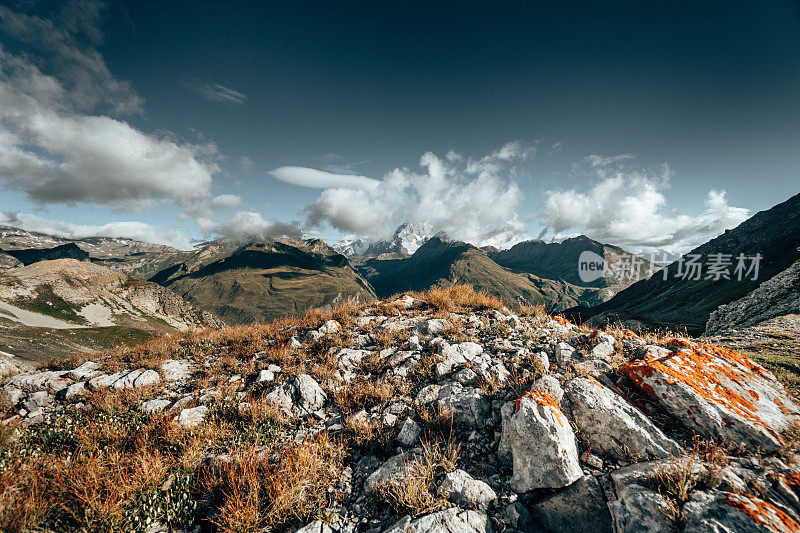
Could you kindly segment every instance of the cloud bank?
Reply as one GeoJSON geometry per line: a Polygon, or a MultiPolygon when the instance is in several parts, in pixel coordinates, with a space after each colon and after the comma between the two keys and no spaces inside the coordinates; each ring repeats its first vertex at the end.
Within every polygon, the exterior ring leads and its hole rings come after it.
{"type": "Polygon", "coordinates": [[[398,225],[406,221],[429,224],[434,232],[444,231],[452,238],[482,245],[489,244],[502,245],[518,241],[525,237],[525,226],[516,211],[524,195],[515,182],[502,176],[514,174],[514,165],[533,154],[533,148],[514,141],[479,159],[466,158],[452,151],[443,158],[429,152],[420,157],[418,170],[396,168],[378,180],[361,176],[342,175],[301,167],[282,167],[271,172],[272,177],[298,185],[324,189],[316,201],[305,208],[307,228],[318,228],[327,224],[342,232],[379,239],[388,237],[398,225]]]}
{"type": "Polygon", "coordinates": [[[543,202],[542,222],[557,234],[582,232],[598,240],[641,250],[662,248],[674,252],[684,252],[715,237],[750,217],[747,209],[730,206],[724,191],[710,190],[705,200],[705,210],[696,216],[676,213],[667,209],[667,202],[663,192],[669,185],[672,173],[666,164],[656,173],[626,167],[620,163],[634,159],[631,154],[613,157],[589,156],[585,161],[593,170],[595,182],[586,192],[579,192],[574,189],[548,191],[543,202]]]}

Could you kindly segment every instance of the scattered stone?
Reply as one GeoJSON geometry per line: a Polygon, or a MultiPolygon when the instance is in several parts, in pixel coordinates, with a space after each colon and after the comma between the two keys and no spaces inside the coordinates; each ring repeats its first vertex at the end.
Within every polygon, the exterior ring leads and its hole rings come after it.
{"type": "Polygon", "coordinates": [[[173,382],[183,382],[188,380],[191,375],[190,369],[191,367],[189,361],[185,360],[175,360],[171,359],[163,362],[160,366],[161,373],[166,381],[173,382]]]}
{"type": "Polygon", "coordinates": [[[662,356],[650,354],[643,360],[634,360],[620,368],[620,372],[636,384],[640,390],[690,427],[704,435],[724,442],[741,443],[751,450],[759,449],[766,452],[776,451],[783,443],[782,432],[800,416],[800,408],[791,400],[775,377],[765,369],[737,352],[677,338],[672,345],[677,351],[662,356]]]}
{"type": "Polygon", "coordinates": [[[471,510],[464,510],[457,507],[437,512],[412,520],[408,517],[404,517],[387,529],[383,533],[492,533],[494,530],[487,516],[483,513],[471,510]]]}
{"type": "Polygon", "coordinates": [[[561,386],[558,379],[551,375],[545,375],[540,378],[534,383],[533,390],[549,396],[556,402],[560,403],[564,395],[564,391],[561,386]]]}
{"type": "Polygon", "coordinates": [[[203,405],[198,407],[182,409],[176,420],[180,425],[188,429],[196,428],[198,426],[203,422],[208,413],[208,407],[203,405]]]}
{"type": "Polygon", "coordinates": [[[86,380],[95,377],[100,374],[100,364],[92,361],[86,361],[86,362],[69,372],[68,376],[75,381],[86,380]]]}
{"type": "Polygon", "coordinates": [[[438,488],[438,495],[460,506],[466,508],[477,509],[485,511],[496,501],[497,495],[487,483],[473,478],[464,470],[458,469],[445,475],[444,479],[438,488]]]}
{"type": "Polygon", "coordinates": [[[172,401],[165,399],[153,399],[144,402],[140,404],[140,408],[143,412],[152,413],[158,413],[163,411],[167,409],[172,403],[172,401]]]}
{"type": "Polygon", "coordinates": [[[413,447],[418,443],[421,435],[421,430],[418,424],[411,418],[407,418],[402,424],[396,439],[398,443],[406,447],[413,447]]]}
{"type": "Polygon", "coordinates": [[[618,491],[616,500],[609,502],[609,509],[614,520],[615,531],[622,533],[639,533],[645,531],[649,533],[674,533],[677,525],[668,517],[674,506],[659,493],[636,484],[632,484],[625,487],[622,491],[618,491]]]}
{"type": "Polygon", "coordinates": [[[800,524],[788,514],[773,504],[751,495],[722,492],[713,494],[697,491],[683,507],[681,515],[685,525],[683,531],[690,533],[701,533],[723,531],[732,531],[748,533],[800,532],[800,524]]]}

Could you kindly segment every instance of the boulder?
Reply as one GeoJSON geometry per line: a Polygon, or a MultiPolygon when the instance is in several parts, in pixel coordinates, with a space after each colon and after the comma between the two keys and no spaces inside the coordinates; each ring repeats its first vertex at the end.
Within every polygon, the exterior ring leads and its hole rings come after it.
{"type": "Polygon", "coordinates": [[[594,476],[585,476],[564,489],[532,505],[532,512],[546,530],[555,533],[603,533],[613,531],[613,524],[602,488],[594,476]]]}
{"type": "Polygon", "coordinates": [[[443,361],[436,365],[437,372],[440,376],[448,374],[457,366],[466,364],[472,361],[483,353],[483,347],[479,344],[471,342],[466,342],[457,344],[444,346],[442,350],[443,361]]]}
{"type": "Polygon", "coordinates": [[[333,532],[332,528],[325,523],[320,520],[316,520],[310,523],[303,527],[294,532],[296,533],[331,533],[333,532]]]}
{"type": "Polygon", "coordinates": [[[575,424],[587,440],[593,452],[619,460],[664,458],[682,452],[678,443],[670,439],[641,412],[618,395],[595,380],[586,378],[575,378],[565,384],[565,403],[575,424]]]}
{"type": "Polygon", "coordinates": [[[579,460],[575,437],[569,422],[555,402],[549,396],[534,391],[526,394],[517,401],[510,410],[504,406],[503,411],[503,431],[507,447],[511,453],[513,473],[510,483],[512,490],[521,493],[541,488],[559,488],[569,485],[583,476],[579,460]]]}
{"type": "Polygon", "coordinates": [[[617,499],[608,504],[615,526],[615,531],[619,533],[639,533],[645,531],[649,533],[674,533],[677,529],[675,522],[668,517],[672,505],[662,495],[655,491],[636,484],[627,485],[623,490],[617,492],[617,499]]]}
{"type": "Polygon", "coordinates": [[[464,470],[458,469],[445,475],[445,478],[439,486],[437,491],[440,496],[462,507],[483,510],[487,510],[497,498],[496,494],[488,484],[482,481],[474,479],[464,470]]]}
{"type": "Polygon", "coordinates": [[[100,374],[100,364],[92,361],[86,361],[86,362],[69,372],[68,376],[72,379],[77,381],[90,379],[100,374]]]}
{"type": "Polygon", "coordinates": [[[564,395],[564,391],[562,388],[558,379],[551,375],[545,375],[534,382],[533,390],[549,396],[556,402],[560,403],[564,395]]]}
{"type": "Polygon", "coordinates": [[[295,385],[298,391],[298,406],[307,413],[311,413],[320,409],[324,406],[327,397],[325,393],[316,381],[310,376],[306,374],[300,374],[295,379],[295,385]]]}
{"type": "Polygon", "coordinates": [[[401,453],[394,456],[386,461],[365,480],[364,485],[364,492],[367,494],[374,494],[380,487],[399,482],[405,478],[409,471],[409,467],[416,456],[412,454],[401,453]]]}
{"type": "Polygon", "coordinates": [[[759,449],[766,452],[774,452],[784,443],[781,432],[800,417],[800,408],[791,400],[775,377],[761,366],[734,351],[677,338],[669,345],[676,351],[665,354],[658,351],[648,351],[644,359],[632,361],[620,368],[620,372],[627,377],[645,394],[690,427],[705,436],[728,442],[745,445],[750,450],[759,449]]]}
{"type": "Polygon", "coordinates": [[[419,441],[421,434],[421,430],[418,424],[411,418],[407,418],[401,425],[399,432],[396,438],[398,443],[406,447],[411,447],[416,445],[419,441]]]}
{"type": "Polygon", "coordinates": [[[443,409],[452,409],[454,423],[470,428],[483,427],[491,414],[491,402],[480,389],[471,387],[464,387],[460,383],[455,382],[444,385],[440,388],[437,395],[438,404],[443,409]]]}
{"type": "Polygon", "coordinates": [[[407,516],[402,518],[382,533],[493,533],[494,529],[486,514],[472,510],[464,510],[456,507],[429,514],[414,520],[407,516]]]}
{"type": "Polygon", "coordinates": [[[197,427],[204,421],[208,413],[208,407],[203,405],[196,407],[183,409],[175,419],[179,424],[185,428],[190,429],[197,427]]]}
{"type": "Polygon", "coordinates": [[[698,491],[692,494],[692,499],[683,506],[682,515],[685,533],[709,533],[723,531],[731,531],[747,533],[800,532],[800,524],[775,505],[751,495],[722,492],[711,494],[698,491]]]}

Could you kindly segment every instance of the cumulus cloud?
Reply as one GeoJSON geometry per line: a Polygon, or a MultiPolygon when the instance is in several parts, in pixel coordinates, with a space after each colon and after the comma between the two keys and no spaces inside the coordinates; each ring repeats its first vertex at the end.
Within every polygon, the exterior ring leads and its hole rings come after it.
{"type": "Polygon", "coordinates": [[[223,222],[215,226],[213,230],[218,233],[237,240],[244,241],[254,238],[271,238],[288,236],[291,237],[300,237],[301,233],[296,225],[283,223],[276,221],[265,219],[258,212],[238,211],[223,222]]]}
{"type": "Polygon", "coordinates": [[[211,201],[211,206],[215,208],[224,209],[232,209],[238,207],[242,202],[241,198],[237,195],[224,194],[214,197],[211,201]]]}
{"type": "Polygon", "coordinates": [[[269,171],[268,174],[281,181],[302,187],[328,189],[332,188],[365,189],[375,188],[379,184],[379,180],[357,175],[341,174],[326,171],[303,167],[291,166],[284,166],[269,171]]]}
{"type": "Polygon", "coordinates": [[[667,209],[667,202],[663,192],[668,187],[672,172],[666,164],[656,173],[640,170],[623,169],[617,164],[634,159],[630,154],[613,157],[589,156],[588,162],[597,169],[595,183],[585,193],[574,190],[553,190],[546,193],[543,205],[542,222],[557,234],[579,231],[602,241],[643,250],[661,248],[676,252],[684,252],[717,236],[748,218],[749,210],[729,205],[724,191],[708,191],[704,211],[695,216],[677,213],[667,209]]]}
{"type": "MultiPolygon", "coordinates": [[[[149,209],[161,202],[175,203],[182,209],[182,218],[193,220],[205,232],[222,226],[213,219],[215,209],[234,209],[242,202],[238,196],[224,194],[215,197],[211,194],[214,177],[220,170],[218,162],[222,157],[213,143],[196,144],[178,141],[170,132],[158,134],[143,132],[122,116],[140,114],[143,102],[128,82],[115,78],[94,45],[103,39],[99,24],[106,5],[95,0],[78,0],[64,4],[48,18],[18,13],[0,5],[0,31],[5,37],[5,45],[0,45],[0,186],[23,193],[29,200],[43,207],[52,204],[78,205],[95,204],[120,209],[149,209]]],[[[150,240],[157,234],[170,241],[186,243],[169,232],[159,234],[149,225],[137,223],[115,223],[109,226],[79,226],[79,235],[86,236],[95,230],[122,237],[121,230],[129,231],[128,237],[150,240]]],[[[245,95],[216,86],[218,98],[243,102],[245,95]]],[[[60,226],[59,232],[70,233],[70,227],[60,226]]]]}
{"type": "Polygon", "coordinates": [[[83,225],[50,220],[35,215],[22,213],[0,213],[0,224],[17,227],[30,231],[71,239],[79,239],[93,237],[126,238],[152,243],[166,244],[181,249],[192,249],[192,240],[180,231],[167,230],[141,222],[133,221],[112,222],[102,225],[83,225]]]}
{"type": "Polygon", "coordinates": [[[185,86],[207,100],[213,102],[225,104],[233,107],[237,107],[245,104],[247,97],[244,93],[217,83],[200,82],[202,83],[186,83],[185,86]]]}
{"type": "MultiPolygon", "coordinates": [[[[339,183],[332,181],[313,204],[306,207],[308,227],[313,228],[328,224],[341,232],[375,238],[387,238],[400,223],[407,221],[429,225],[434,233],[442,231],[452,238],[478,244],[506,245],[523,239],[526,227],[516,212],[523,196],[517,184],[503,176],[506,171],[512,173],[513,165],[532,154],[532,150],[519,143],[510,143],[485,156],[477,159],[464,157],[452,151],[442,158],[430,152],[423,154],[419,161],[420,170],[397,168],[388,173],[380,180],[367,178],[369,187],[348,186],[346,180],[339,183]]],[[[318,171],[302,169],[310,175],[318,171]]]]}

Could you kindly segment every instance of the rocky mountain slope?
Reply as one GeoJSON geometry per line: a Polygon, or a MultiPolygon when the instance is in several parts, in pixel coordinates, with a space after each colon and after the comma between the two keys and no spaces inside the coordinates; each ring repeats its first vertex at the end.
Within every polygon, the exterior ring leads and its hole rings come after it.
{"type": "Polygon", "coordinates": [[[692,333],[702,333],[712,313],[720,307],[744,297],[763,283],[789,268],[800,259],[800,194],[772,208],[758,213],[735,228],[693,250],[681,261],[671,264],[666,270],[666,279],[660,274],[638,282],[624,290],[607,302],[594,308],[581,308],[570,310],[569,316],[599,324],[608,320],[621,320],[625,323],[660,327],[685,328],[692,333]],[[728,277],[709,276],[708,265],[719,254],[732,263],[727,269],[728,277]],[[691,276],[681,275],[687,271],[687,259],[696,255],[699,263],[706,266],[696,280],[694,270],[691,276]],[[758,253],[760,257],[757,279],[752,279],[755,273],[747,271],[758,253]],[[737,257],[741,254],[746,258],[741,276],[736,275],[737,257]]]}
{"type": "Polygon", "coordinates": [[[80,248],[74,243],[68,243],[49,248],[43,248],[6,250],[5,253],[12,256],[25,265],[29,265],[35,262],[62,259],[72,259],[84,261],[89,259],[89,253],[80,248]]]}
{"type": "MultiPolygon", "coordinates": [[[[88,254],[93,262],[146,280],[157,272],[190,256],[191,252],[182,251],[165,245],[146,243],[130,239],[97,237],[80,239],[63,238],[41,233],[32,232],[9,226],[0,226],[0,249],[8,251],[17,251],[36,257],[37,250],[49,249],[66,245],[76,246],[88,254]]],[[[62,255],[55,257],[42,257],[38,260],[47,259],[68,258],[62,255]]],[[[0,258],[0,268],[2,268],[2,258],[0,258]]]]}
{"type": "Polygon", "coordinates": [[[211,311],[231,325],[262,321],[299,314],[311,308],[332,304],[352,297],[364,301],[373,299],[375,295],[371,287],[350,265],[345,257],[337,253],[321,240],[285,239],[265,242],[254,241],[241,245],[227,241],[216,241],[201,249],[185,261],[157,273],[151,280],[171,289],[199,307],[211,311]]]}
{"type": "Polygon", "coordinates": [[[754,326],[767,320],[784,315],[800,313],[800,259],[788,268],[763,283],[745,296],[733,302],[721,306],[711,314],[705,330],[707,334],[715,334],[732,329],[738,329],[754,326]]]}
{"type": "Polygon", "coordinates": [[[524,272],[513,272],[495,263],[484,251],[464,242],[446,240],[444,236],[435,236],[430,239],[408,258],[394,259],[373,258],[356,264],[356,268],[372,285],[379,296],[383,297],[409,290],[424,290],[431,287],[457,283],[469,284],[498,297],[510,305],[523,301],[530,305],[541,304],[552,310],[562,310],[581,303],[591,305],[599,302],[599,289],[580,287],[561,280],[544,279],[524,272]]]}
{"type": "Polygon", "coordinates": [[[488,251],[489,257],[501,266],[513,270],[531,273],[541,278],[566,281],[572,285],[600,288],[600,298],[604,301],[608,300],[621,290],[657,271],[657,267],[649,262],[616,246],[600,243],[582,235],[559,242],[548,243],[538,240],[532,240],[521,242],[506,250],[488,251]],[[596,280],[585,282],[579,275],[579,257],[586,251],[592,252],[605,259],[608,269],[606,275],[596,280]]]}
{"type": "Polygon", "coordinates": [[[196,326],[219,326],[219,321],[207,313],[192,306],[170,291],[159,286],[98,265],[71,259],[34,262],[28,266],[7,270],[0,274],[0,349],[24,358],[41,361],[63,353],[110,348],[122,343],[139,342],[152,336],[196,326]]]}
{"type": "Polygon", "coordinates": [[[800,473],[798,461],[800,407],[772,374],[737,352],[683,339],[645,339],[625,330],[587,330],[545,315],[519,317],[499,301],[461,286],[324,312],[314,311],[294,321],[173,336],[89,361],[55,361],[48,370],[18,374],[6,379],[4,428],[19,427],[16,438],[0,440],[0,530],[216,531],[391,532],[555,532],[684,531],[790,532],[800,530],[800,473]]]}

